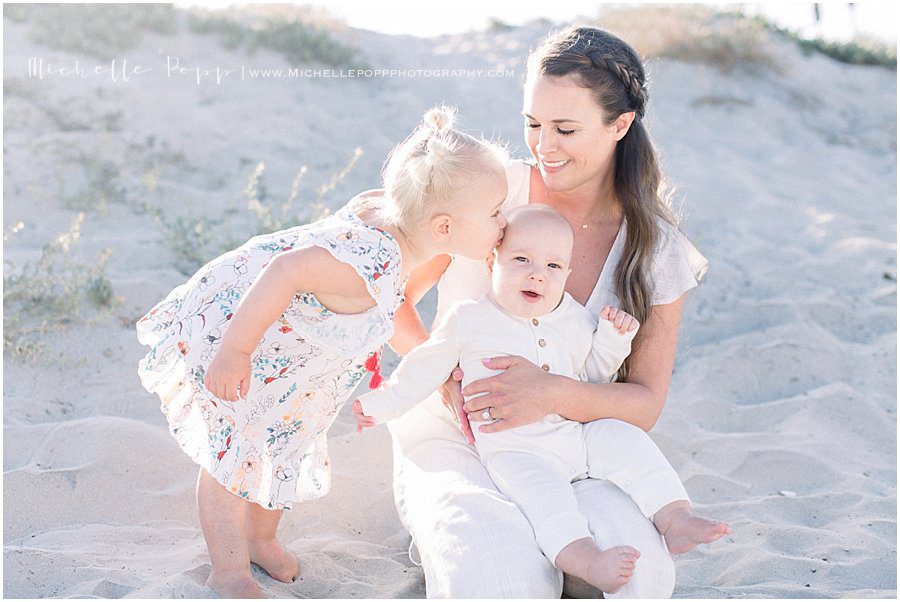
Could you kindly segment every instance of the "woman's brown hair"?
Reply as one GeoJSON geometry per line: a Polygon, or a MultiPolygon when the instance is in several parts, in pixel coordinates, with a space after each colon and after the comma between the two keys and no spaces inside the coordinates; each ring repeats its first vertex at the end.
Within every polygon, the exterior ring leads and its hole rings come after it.
{"type": "MultiPolygon", "coordinates": [[[[659,225],[660,218],[674,225],[676,221],[663,194],[663,180],[654,146],[642,122],[647,102],[645,71],[640,57],[626,42],[598,27],[571,27],[548,38],[528,57],[528,77],[572,77],[577,84],[590,90],[604,113],[608,126],[624,113],[635,112],[635,118],[628,132],[616,145],[614,187],[617,198],[622,207],[627,225],[625,247],[614,274],[615,290],[623,309],[645,324],[651,314],[653,284],[651,274],[652,258],[661,233],[659,225]]],[[[620,380],[627,378],[629,363],[627,359],[618,374],[620,380]]]]}

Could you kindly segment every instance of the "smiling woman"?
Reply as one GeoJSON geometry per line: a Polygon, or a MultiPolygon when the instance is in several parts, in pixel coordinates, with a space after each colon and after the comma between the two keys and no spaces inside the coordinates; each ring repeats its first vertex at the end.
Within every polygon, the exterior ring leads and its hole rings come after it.
{"type": "MultiPolygon", "coordinates": [[[[563,576],[534,540],[540,525],[533,525],[498,490],[472,446],[470,421],[497,419],[477,427],[479,445],[492,433],[534,425],[552,414],[583,424],[585,439],[603,438],[607,428],[625,423],[648,430],[656,423],[668,390],[685,291],[696,286],[707,262],[675,227],[659,189],[661,178],[653,148],[642,122],[647,99],[643,66],[633,49],[620,39],[594,27],[571,28],[549,38],[529,57],[523,109],[526,141],[537,164],[512,163],[506,168],[510,192],[503,211],[529,204],[549,205],[563,215],[575,237],[565,290],[576,304],[585,306],[596,324],[605,305],[620,308],[643,324],[616,382],[584,382],[552,372],[552,361],[539,366],[520,356],[493,357],[484,364],[495,375],[466,384],[462,400],[457,373],[440,391],[390,425],[395,444],[395,489],[399,513],[421,555],[429,597],[559,597],[563,576]]],[[[621,489],[602,478],[588,478],[572,485],[599,549],[634,548],[641,554],[632,577],[615,595],[654,598],[671,596],[674,585],[674,568],[668,548],[653,523],[621,489]]],[[[411,276],[406,299],[416,300],[438,280],[437,325],[458,301],[480,298],[488,286],[486,265],[455,258],[450,264],[431,264],[411,276]]],[[[412,305],[404,304],[395,318],[397,333],[391,344],[401,353],[409,351],[408,341],[427,338],[412,305]]],[[[535,317],[532,326],[540,329],[543,318],[535,317]]]]}

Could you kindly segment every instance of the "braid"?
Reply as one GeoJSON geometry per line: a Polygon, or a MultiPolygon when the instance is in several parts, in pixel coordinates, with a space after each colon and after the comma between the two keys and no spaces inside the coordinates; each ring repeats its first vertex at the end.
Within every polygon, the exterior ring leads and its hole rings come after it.
{"type": "Polygon", "coordinates": [[[591,63],[594,68],[606,70],[618,78],[624,87],[636,112],[642,119],[644,115],[646,96],[641,79],[630,71],[626,66],[616,60],[615,57],[605,54],[599,49],[592,49],[585,52],[591,63]]]}

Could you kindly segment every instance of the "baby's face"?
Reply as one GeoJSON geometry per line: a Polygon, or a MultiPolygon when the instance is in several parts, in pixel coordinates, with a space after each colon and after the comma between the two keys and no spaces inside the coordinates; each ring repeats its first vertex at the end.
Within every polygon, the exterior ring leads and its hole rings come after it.
{"type": "Polygon", "coordinates": [[[511,314],[524,318],[534,318],[549,313],[559,305],[564,292],[566,280],[569,273],[572,249],[572,235],[555,224],[540,220],[521,220],[507,227],[502,244],[498,247],[492,269],[492,296],[495,302],[511,314]]]}

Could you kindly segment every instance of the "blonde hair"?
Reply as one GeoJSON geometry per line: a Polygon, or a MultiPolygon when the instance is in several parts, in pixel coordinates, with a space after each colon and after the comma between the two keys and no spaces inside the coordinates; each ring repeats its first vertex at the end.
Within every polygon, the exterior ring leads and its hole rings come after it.
{"type": "Polygon", "coordinates": [[[423,121],[409,137],[392,150],[382,172],[387,205],[383,209],[385,217],[404,231],[408,231],[430,217],[437,210],[447,208],[454,189],[467,180],[494,167],[502,173],[503,165],[507,158],[506,152],[502,147],[452,128],[455,107],[439,106],[425,113],[423,121]]]}

